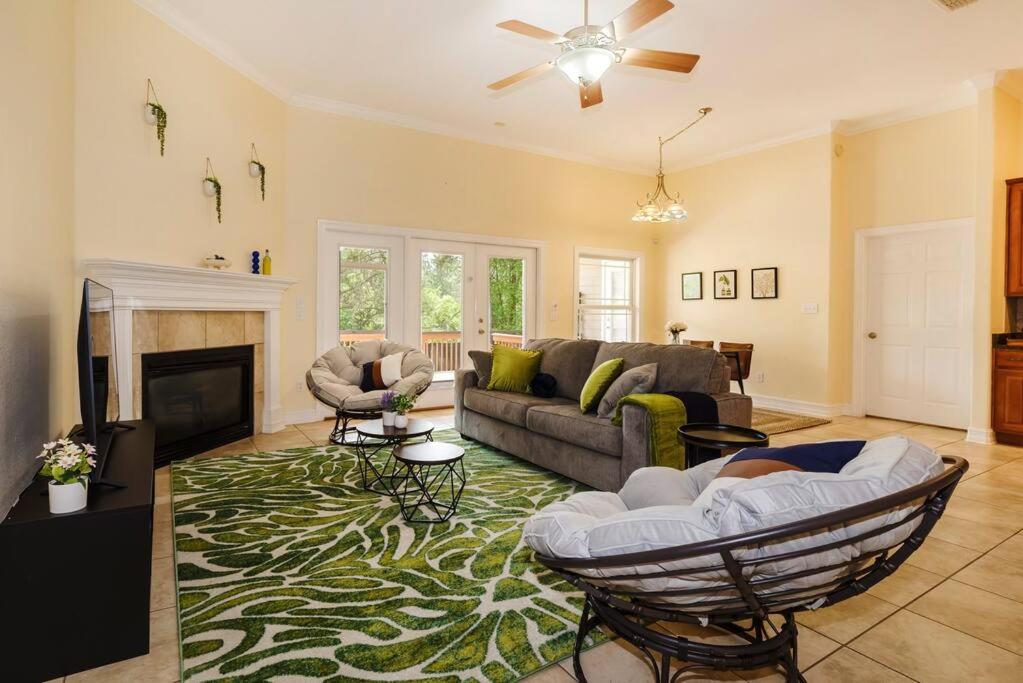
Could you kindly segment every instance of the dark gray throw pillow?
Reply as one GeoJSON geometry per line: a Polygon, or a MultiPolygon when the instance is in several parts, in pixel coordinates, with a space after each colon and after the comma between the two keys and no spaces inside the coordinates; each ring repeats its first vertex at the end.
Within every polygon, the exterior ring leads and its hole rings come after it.
{"type": "Polygon", "coordinates": [[[478,377],[477,388],[486,389],[489,384],[493,361],[493,353],[476,350],[470,350],[468,354],[473,364],[478,377]]]}
{"type": "Polygon", "coordinates": [[[597,411],[598,417],[609,418],[613,416],[617,403],[625,396],[634,393],[649,393],[653,388],[656,382],[657,372],[657,363],[651,363],[642,366],[638,366],[622,373],[611,385],[602,397],[597,411]]]}

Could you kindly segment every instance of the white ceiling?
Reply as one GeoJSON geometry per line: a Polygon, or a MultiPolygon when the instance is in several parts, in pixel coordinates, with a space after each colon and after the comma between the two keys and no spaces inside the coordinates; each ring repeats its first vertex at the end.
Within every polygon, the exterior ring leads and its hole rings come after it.
{"type": "MultiPolygon", "coordinates": [[[[951,13],[929,0],[674,0],[676,7],[623,41],[623,45],[701,54],[700,64],[688,75],[617,65],[602,79],[605,103],[581,111],[576,90],[554,71],[494,94],[486,84],[556,56],[557,48],[495,28],[497,22],[515,18],[561,33],[582,23],[582,0],[136,0],[280,96],[296,103],[625,169],[650,171],[656,167],[657,136],[668,136],[693,117],[700,106],[713,106],[713,115],[665,149],[665,168],[675,169],[749,149],[825,131],[836,122],[883,120],[879,115],[907,116],[968,103],[973,95],[967,79],[1023,65],[1023,0],[985,0],[951,13]]],[[[632,0],[591,0],[590,23],[603,24],[629,5],[632,0]]]]}

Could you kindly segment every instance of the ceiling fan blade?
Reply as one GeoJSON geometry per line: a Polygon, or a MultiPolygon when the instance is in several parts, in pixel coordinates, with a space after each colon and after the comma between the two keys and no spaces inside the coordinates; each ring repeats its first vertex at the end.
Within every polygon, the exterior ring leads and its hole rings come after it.
{"type": "Polygon", "coordinates": [[[497,24],[497,27],[523,35],[554,44],[567,40],[562,36],[527,23],[516,20],[509,20],[497,24]]]}
{"type": "Polygon", "coordinates": [[[602,88],[599,81],[594,81],[588,86],[579,85],[581,108],[586,108],[603,102],[602,88]]]}
{"type": "Polygon", "coordinates": [[[548,62],[516,73],[510,76],[490,84],[487,87],[493,90],[499,90],[519,82],[533,76],[541,74],[553,68],[553,62],[548,62]]]}
{"type": "Polygon", "coordinates": [[[689,73],[700,59],[700,55],[636,48],[626,48],[622,57],[621,63],[636,66],[685,73],[689,73]]]}
{"type": "Polygon", "coordinates": [[[673,3],[667,0],[638,0],[616,17],[601,30],[618,42],[629,34],[637,30],[674,7],[673,3]]]}

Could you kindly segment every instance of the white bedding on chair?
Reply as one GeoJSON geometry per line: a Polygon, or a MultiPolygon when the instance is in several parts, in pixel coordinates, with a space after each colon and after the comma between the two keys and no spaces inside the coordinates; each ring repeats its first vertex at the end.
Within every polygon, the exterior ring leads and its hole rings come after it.
{"type": "MultiPolygon", "coordinates": [[[[882,497],[935,477],[944,469],[940,457],[930,449],[905,437],[889,437],[866,443],[860,453],[837,474],[788,471],[711,485],[730,456],[684,471],[658,467],[636,470],[619,493],[582,492],[542,509],[525,523],[524,540],[532,549],[544,555],[568,558],[594,558],[668,548],[737,535],[814,517],[882,497]]],[[[915,522],[858,543],[785,561],[762,562],[746,569],[751,578],[765,579],[799,570],[824,567],[855,559],[858,555],[903,541],[915,526],[915,522]]],[[[753,559],[791,550],[815,547],[903,519],[914,507],[910,505],[884,515],[764,547],[747,547],[736,552],[737,559],[753,559]]],[[[729,583],[729,578],[714,570],[686,578],[636,579],[628,587],[657,591],[729,583]]],[[[838,569],[770,586],[764,593],[819,586],[849,571],[838,569]]],[[[675,561],[661,566],[666,569],[709,567],[722,563],[718,554],[675,561]]],[[[585,571],[591,579],[651,572],[654,566],[585,571]]],[[[726,596],[727,592],[712,597],[672,597],[668,602],[693,605],[726,596]]]]}

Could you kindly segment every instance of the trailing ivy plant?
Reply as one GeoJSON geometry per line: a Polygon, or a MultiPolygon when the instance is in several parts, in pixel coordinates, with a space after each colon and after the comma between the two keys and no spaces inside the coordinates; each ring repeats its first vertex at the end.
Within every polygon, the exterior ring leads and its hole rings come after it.
{"type": "Polygon", "coordinates": [[[164,157],[165,147],[165,134],[167,123],[167,113],[160,103],[151,80],[147,78],[146,107],[149,113],[155,120],[157,136],[160,144],[160,155],[164,157]]]}
{"type": "Polygon", "coordinates": [[[259,161],[254,161],[250,162],[257,166],[259,171],[259,178],[261,195],[261,199],[265,202],[265,192],[266,170],[264,165],[259,161]]]}
{"type": "Polygon", "coordinates": [[[156,118],[156,129],[157,135],[160,145],[160,154],[164,157],[165,145],[165,134],[167,123],[167,114],[164,108],[158,103],[148,102],[147,105],[151,114],[156,118]]]}
{"type": "Polygon", "coordinates": [[[222,189],[219,179],[214,175],[209,175],[204,180],[211,183],[214,188],[214,192],[218,224],[222,222],[222,189]]]}

